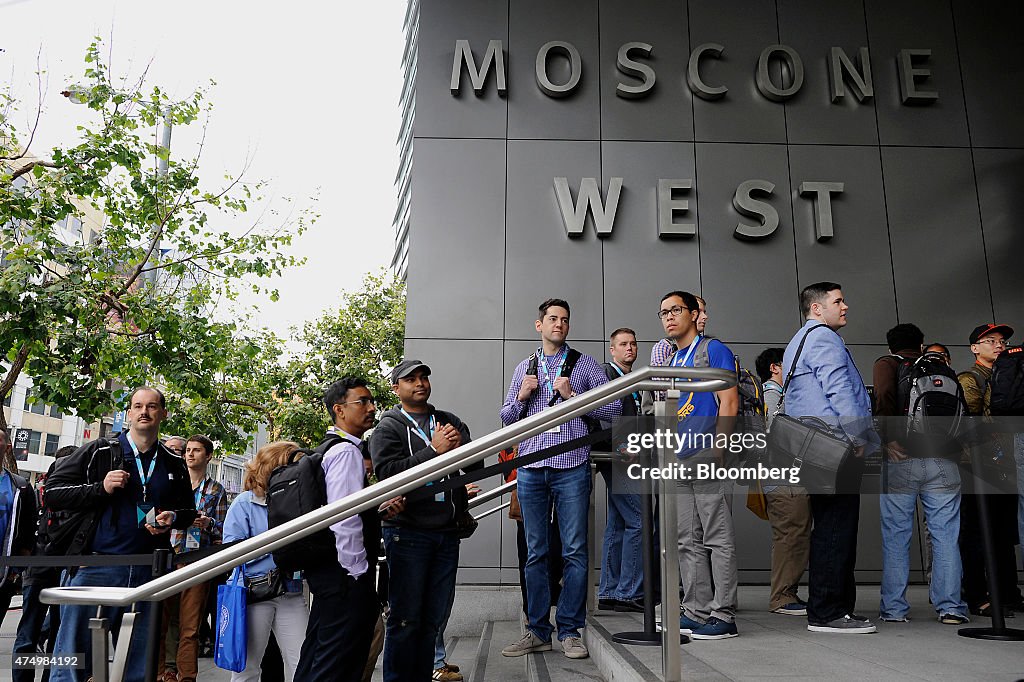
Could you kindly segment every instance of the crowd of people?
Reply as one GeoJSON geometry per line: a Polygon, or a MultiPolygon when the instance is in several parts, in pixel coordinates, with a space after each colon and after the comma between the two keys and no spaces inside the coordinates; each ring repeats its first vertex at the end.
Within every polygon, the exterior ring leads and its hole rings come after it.
{"type": "MultiPolygon", "coordinates": [[[[886,335],[890,353],[874,362],[872,398],[840,334],[849,311],[839,283],[820,282],[801,291],[800,303],[805,322],[785,348],[768,348],[756,358],[759,409],[769,428],[777,414],[817,417],[852,443],[835,492],[826,494],[775,481],[762,487],[772,540],[770,612],[806,618],[808,631],[850,634],[874,633],[876,625],[856,612],[856,549],[865,458],[879,451],[882,456],[881,528],[883,571],[878,617],[887,622],[907,621],[910,548],[915,516],[924,513],[929,553],[930,601],[939,622],[957,625],[992,613],[977,506],[964,492],[989,504],[998,587],[1006,615],[1023,610],[1014,551],[1024,514],[1019,495],[975,489],[971,466],[954,447],[938,451],[887,425],[884,417],[905,417],[904,369],[923,355],[950,363],[948,347],[929,343],[914,324],[899,324],[886,335]],[[809,581],[806,602],[797,593],[806,571],[809,581]]],[[[479,488],[445,479],[330,526],[335,549],[327,559],[298,571],[282,571],[270,553],[247,562],[240,568],[248,596],[246,664],[231,680],[368,680],[382,652],[385,681],[462,680],[458,666],[446,662],[444,632],[454,604],[460,542],[475,530],[467,505],[479,488]],[[382,543],[386,562],[376,566],[382,543]]],[[[207,473],[216,446],[205,436],[159,438],[168,407],[160,390],[143,385],[131,393],[125,433],[63,450],[36,490],[13,472],[0,475],[0,524],[6,554],[139,555],[170,548],[178,566],[199,549],[253,537],[267,531],[271,473],[293,461],[301,446],[284,440],[265,444],[248,465],[242,492],[229,505],[224,486],[207,473]]],[[[505,476],[518,480],[511,515],[517,522],[525,633],[501,651],[507,657],[551,650],[553,636],[569,659],[585,658],[588,518],[592,498],[590,444],[546,457],[545,449],[579,439],[600,425],[649,412],[652,398],[638,391],[527,439],[501,459],[530,457],[505,476]]],[[[366,381],[350,375],[326,388],[323,401],[332,423],[317,451],[328,504],[469,443],[470,429],[458,416],[431,404],[431,367],[407,358],[389,374],[399,405],[380,415],[366,381]]],[[[682,629],[697,641],[737,637],[738,575],[731,480],[678,479],[677,515],[682,629]]],[[[515,368],[499,417],[508,426],[633,371],[637,358],[636,332],[620,327],[609,334],[609,362],[603,364],[569,346],[570,305],[551,298],[540,305],[535,325],[541,345],[515,368]]],[[[153,578],[150,565],[91,565],[67,569],[2,570],[0,607],[22,586],[24,602],[14,653],[86,652],[85,668],[54,667],[48,677],[59,682],[89,678],[89,621],[96,607],[72,605],[47,609],[38,592],[53,585],[135,587],[153,578]]],[[[611,468],[598,466],[608,488],[598,605],[600,610],[643,611],[641,493],[614,485],[611,468]]],[[[739,370],[739,361],[726,344],[707,333],[707,302],[686,291],[673,291],[663,296],[657,313],[666,336],[652,349],[650,365],[739,370]]],[[[211,583],[188,588],[163,604],[157,674],[161,682],[193,682],[197,675],[203,628],[210,625],[211,583]]],[[[993,365],[1014,331],[1006,325],[984,324],[966,337],[977,362],[957,377],[968,414],[988,416],[993,365]]],[[[746,399],[734,385],[715,392],[680,393],[673,422],[679,432],[716,434],[733,427],[746,399]]],[[[125,679],[144,680],[149,603],[139,603],[125,679]]],[[[1024,445],[1018,433],[1015,443],[983,443],[988,459],[1024,484],[1024,445]]],[[[685,446],[675,456],[689,464],[722,462],[721,449],[685,446]]],[[[116,639],[122,610],[106,609],[116,639]]],[[[32,680],[32,670],[15,670],[15,680],[32,680]]],[[[11,448],[7,434],[0,431],[0,447],[11,448]]]]}

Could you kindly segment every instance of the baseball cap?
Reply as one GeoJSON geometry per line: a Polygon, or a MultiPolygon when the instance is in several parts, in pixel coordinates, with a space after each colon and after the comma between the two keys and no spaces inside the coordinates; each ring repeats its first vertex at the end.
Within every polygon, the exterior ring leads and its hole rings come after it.
{"type": "Polygon", "coordinates": [[[399,363],[391,372],[391,380],[393,385],[398,383],[398,380],[406,377],[416,370],[421,368],[425,370],[425,375],[429,376],[431,371],[429,366],[419,360],[407,359],[399,363]]]}
{"type": "Polygon", "coordinates": [[[978,342],[978,339],[991,333],[997,332],[1002,334],[1006,341],[1013,335],[1014,330],[1006,324],[984,324],[975,328],[971,333],[969,337],[969,343],[974,344],[978,342]]]}

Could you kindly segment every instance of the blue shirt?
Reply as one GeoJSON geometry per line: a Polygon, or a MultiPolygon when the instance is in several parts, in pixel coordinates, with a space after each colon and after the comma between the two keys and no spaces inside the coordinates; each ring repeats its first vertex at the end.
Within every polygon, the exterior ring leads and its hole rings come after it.
{"type": "MultiPolygon", "coordinates": [[[[719,409],[718,400],[713,391],[681,393],[677,407],[677,432],[688,439],[676,453],[681,458],[686,458],[712,446],[715,434],[719,409]],[[700,439],[700,434],[709,434],[711,438],[700,439]]],[[[736,371],[735,357],[725,344],[716,339],[711,339],[707,344],[708,360],[708,367],[736,371]]],[[[686,367],[695,367],[696,349],[703,337],[697,336],[692,345],[692,352],[687,353],[691,347],[676,350],[668,362],[669,366],[686,367]]]]}
{"type": "MultiPolygon", "coordinates": [[[[842,338],[829,328],[823,327],[810,332],[784,396],[784,413],[794,417],[813,416],[821,419],[834,428],[838,427],[858,446],[867,446],[869,452],[880,443],[873,429],[870,398],[860,374],[842,338]]],[[[798,346],[809,329],[821,323],[809,319],[788,344],[784,356],[784,377],[789,377],[798,346]]]]}
{"type": "MultiPolygon", "coordinates": [[[[250,491],[245,491],[236,497],[228,509],[224,524],[223,541],[227,543],[250,538],[267,531],[269,527],[268,515],[265,498],[258,498],[250,491]]],[[[242,572],[245,576],[251,578],[263,576],[277,567],[270,552],[243,564],[242,572]]],[[[301,581],[294,580],[289,576],[285,581],[286,591],[291,592],[301,591],[301,581]]]]}
{"type": "Polygon", "coordinates": [[[7,537],[12,515],[14,499],[14,490],[11,477],[6,470],[0,470],[0,543],[2,543],[2,547],[0,547],[0,555],[6,555],[8,547],[7,542],[7,537]]]}

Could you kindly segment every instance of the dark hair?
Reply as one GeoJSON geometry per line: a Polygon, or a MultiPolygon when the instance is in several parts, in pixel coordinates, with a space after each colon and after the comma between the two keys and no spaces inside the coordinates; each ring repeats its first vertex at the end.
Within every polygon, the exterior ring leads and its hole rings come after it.
{"type": "Polygon", "coordinates": [[[166,400],[164,394],[160,390],[147,385],[143,385],[135,388],[129,395],[128,407],[130,407],[136,394],[141,391],[148,391],[156,393],[159,397],[160,405],[161,408],[166,409],[166,400]]]}
{"type": "Polygon", "coordinates": [[[923,343],[924,339],[923,332],[915,325],[911,323],[900,323],[889,330],[886,334],[886,340],[889,350],[894,353],[900,350],[911,349],[918,350],[923,343]]]}
{"type": "Polygon", "coordinates": [[[11,443],[11,439],[10,434],[8,429],[2,428],[0,431],[0,435],[2,435],[6,443],[9,444],[11,443]]]}
{"type": "Polygon", "coordinates": [[[771,377],[771,364],[783,364],[784,352],[784,348],[768,348],[758,355],[755,361],[755,368],[759,378],[763,382],[768,381],[771,377]]]}
{"type": "Polygon", "coordinates": [[[936,346],[942,349],[942,353],[946,356],[947,359],[952,357],[949,348],[945,345],[941,343],[937,342],[931,342],[933,343],[923,344],[924,348],[926,349],[930,347],[936,346]]]}
{"type": "Polygon", "coordinates": [[[800,293],[800,299],[801,313],[805,318],[810,312],[811,305],[815,303],[819,303],[832,291],[837,290],[842,288],[840,284],[833,282],[823,281],[806,286],[800,293]]]}
{"type": "Polygon", "coordinates": [[[326,390],[324,394],[323,401],[333,424],[336,417],[333,408],[334,404],[344,403],[348,392],[358,387],[368,387],[366,380],[360,377],[352,376],[347,376],[331,384],[326,390]]]}
{"type": "Polygon", "coordinates": [[[55,459],[60,459],[67,456],[71,454],[77,450],[76,446],[72,445],[68,445],[58,449],[55,453],[55,459]]]}
{"type": "Polygon", "coordinates": [[[190,436],[186,441],[186,444],[193,441],[201,444],[204,448],[208,457],[212,457],[214,450],[214,445],[211,439],[204,435],[198,434],[190,436]]]}
{"type": "Polygon", "coordinates": [[[691,312],[699,312],[699,303],[696,296],[689,292],[675,290],[677,291],[670,291],[662,297],[660,303],[674,296],[679,297],[683,301],[685,306],[690,309],[691,312]]]}
{"type": "Polygon", "coordinates": [[[568,302],[562,299],[550,298],[540,304],[538,311],[538,320],[542,320],[550,307],[563,307],[567,312],[567,314],[571,315],[570,308],[568,302]]]}
{"type": "Polygon", "coordinates": [[[627,333],[632,335],[635,340],[636,336],[636,332],[629,328],[622,327],[615,330],[610,334],[609,340],[614,341],[615,337],[621,334],[627,333]]]}

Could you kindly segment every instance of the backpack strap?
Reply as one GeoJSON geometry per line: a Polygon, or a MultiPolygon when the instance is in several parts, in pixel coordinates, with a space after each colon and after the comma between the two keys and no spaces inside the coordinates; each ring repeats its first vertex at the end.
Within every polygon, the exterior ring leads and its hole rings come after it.
{"type": "Polygon", "coordinates": [[[526,371],[526,375],[537,376],[538,374],[538,358],[536,353],[533,353],[529,358],[529,363],[526,371]]]}
{"type": "Polygon", "coordinates": [[[119,469],[123,468],[124,462],[123,451],[120,439],[119,437],[105,439],[110,449],[111,463],[112,469],[119,469]]]}
{"type": "Polygon", "coordinates": [[[820,323],[811,327],[805,333],[799,344],[789,373],[783,384],[778,409],[777,407],[776,415],[780,413],[783,408],[786,391],[793,377],[805,344],[808,337],[811,332],[819,328],[829,326],[823,323],[820,323]]]}
{"type": "Polygon", "coordinates": [[[581,353],[577,350],[570,347],[567,352],[566,358],[560,376],[563,377],[570,377],[574,368],[581,356],[581,353]]]}

